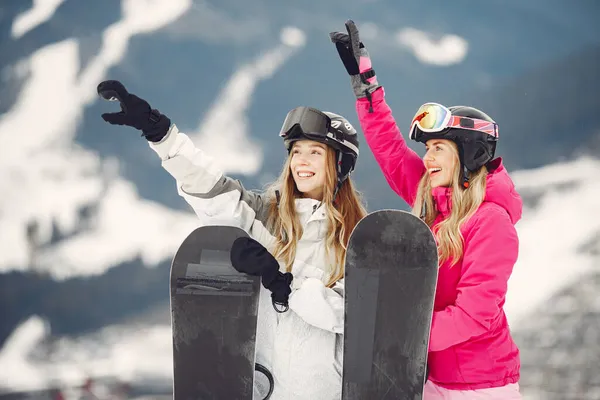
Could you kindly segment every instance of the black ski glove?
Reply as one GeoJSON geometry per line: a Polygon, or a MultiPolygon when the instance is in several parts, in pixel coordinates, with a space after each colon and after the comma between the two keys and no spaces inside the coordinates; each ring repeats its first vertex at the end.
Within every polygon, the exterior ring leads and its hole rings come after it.
{"type": "Polygon", "coordinates": [[[275,310],[279,312],[284,312],[289,309],[288,300],[291,293],[291,289],[290,285],[293,279],[293,275],[288,272],[282,274],[279,270],[279,265],[275,258],[269,253],[265,247],[255,240],[247,237],[240,237],[234,241],[231,250],[230,256],[233,267],[240,272],[255,276],[260,276],[262,281],[262,285],[268,290],[272,292],[272,300],[275,310]],[[283,310],[279,310],[277,306],[284,306],[283,310]]]}
{"type": "MultiPolygon", "coordinates": [[[[367,97],[371,105],[371,94],[380,87],[376,77],[375,72],[372,68],[370,56],[362,42],[360,41],[358,29],[352,19],[345,22],[346,29],[348,33],[336,32],[329,33],[331,41],[336,45],[339,56],[351,78],[352,87],[356,97],[361,98],[367,97]]],[[[371,106],[370,112],[373,111],[371,106]]]]}
{"type": "Polygon", "coordinates": [[[107,122],[114,125],[124,125],[132,127],[142,131],[142,135],[149,141],[154,142],[158,142],[162,140],[167,133],[171,125],[170,119],[155,109],[151,108],[148,102],[133,94],[129,93],[121,82],[114,80],[108,80],[100,83],[97,88],[98,94],[104,99],[110,101],[120,101],[121,111],[116,113],[108,113],[102,114],[102,118],[107,122]]]}

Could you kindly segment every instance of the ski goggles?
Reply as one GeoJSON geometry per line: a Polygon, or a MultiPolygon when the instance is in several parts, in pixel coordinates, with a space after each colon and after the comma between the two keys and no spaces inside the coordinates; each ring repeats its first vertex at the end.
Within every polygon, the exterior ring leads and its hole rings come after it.
{"type": "Polygon", "coordinates": [[[483,120],[460,116],[453,116],[448,108],[442,105],[435,103],[424,103],[417,111],[411,123],[410,138],[419,142],[420,136],[416,128],[418,127],[422,132],[431,133],[440,132],[448,128],[455,128],[466,129],[485,133],[497,139],[498,137],[498,124],[483,120]]]}
{"type": "Polygon", "coordinates": [[[308,107],[301,106],[290,111],[287,115],[282,126],[279,136],[285,139],[292,139],[298,136],[305,136],[308,138],[314,138],[322,141],[328,137],[334,138],[330,133],[331,119],[321,111],[308,107]]]}

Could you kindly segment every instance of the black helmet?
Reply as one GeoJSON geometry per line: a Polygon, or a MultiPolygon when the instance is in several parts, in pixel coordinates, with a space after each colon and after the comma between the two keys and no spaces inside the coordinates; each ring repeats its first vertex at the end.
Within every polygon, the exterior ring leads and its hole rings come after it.
{"type": "MultiPolygon", "coordinates": [[[[494,158],[498,136],[498,127],[494,120],[485,113],[473,107],[463,106],[454,106],[447,108],[434,103],[430,103],[421,107],[412,123],[410,136],[413,140],[424,143],[433,138],[448,139],[454,141],[457,145],[461,164],[465,170],[465,175],[471,172],[475,172],[488,163],[494,158]],[[436,126],[431,129],[424,130],[418,122],[423,116],[422,111],[428,106],[441,114],[445,108],[450,114],[444,118],[437,116],[437,121],[427,123],[436,126]]],[[[465,181],[469,178],[465,176],[465,181]]]]}
{"type": "Polygon", "coordinates": [[[280,136],[284,138],[284,143],[288,153],[291,149],[293,142],[300,140],[313,140],[328,145],[336,151],[337,165],[337,175],[338,185],[337,190],[354,169],[359,153],[359,144],[356,130],[343,116],[329,112],[324,112],[308,107],[298,107],[289,112],[282,126],[280,136]]]}

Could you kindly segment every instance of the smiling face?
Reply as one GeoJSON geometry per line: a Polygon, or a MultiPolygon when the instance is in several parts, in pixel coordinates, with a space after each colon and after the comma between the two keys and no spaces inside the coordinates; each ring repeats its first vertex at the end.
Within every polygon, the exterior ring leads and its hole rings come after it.
{"type": "Polygon", "coordinates": [[[451,187],[456,169],[459,163],[457,146],[453,141],[445,139],[431,139],[426,142],[426,153],[423,159],[426,168],[429,175],[432,188],[439,187],[451,187]]]}
{"type": "Polygon", "coordinates": [[[325,172],[327,157],[327,146],[318,142],[309,140],[299,140],[294,143],[290,152],[291,156],[290,170],[298,190],[306,197],[318,200],[322,200],[325,181],[325,172]]]}

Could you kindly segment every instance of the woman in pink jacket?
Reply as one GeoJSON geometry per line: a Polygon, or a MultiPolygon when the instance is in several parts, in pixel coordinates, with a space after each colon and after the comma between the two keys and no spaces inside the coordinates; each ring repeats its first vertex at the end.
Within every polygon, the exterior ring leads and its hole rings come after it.
{"type": "Polygon", "coordinates": [[[357,28],[352,21],[346,21],[347,33],[334,32],[330,35],[349,74],[357,100],[356,106],[360,123],[367,141],[389,184],[434,231],[438,244],[440,263],[430,338],[428,360],[429,375],[424,390],[424,399],[520,399],[518,382],[520,371],[519,351],[512,338],[503,308],[509,279],[518,254],[518,238],[514,224],[521,218],[522,202],[500,158],[493,160],[499,129],[490,117],[475,108],[461,106],[448,108],[435,103],[428,103],[419,108],[410,126],[410,138],[426,145],[426,153],[422,159],[407,146],[385,100],[384,89],[378,83],[368,53],[359,39],[357,28]]]}

